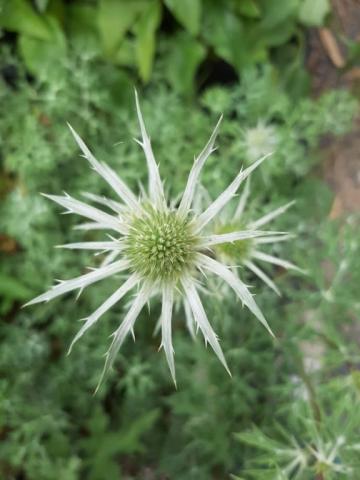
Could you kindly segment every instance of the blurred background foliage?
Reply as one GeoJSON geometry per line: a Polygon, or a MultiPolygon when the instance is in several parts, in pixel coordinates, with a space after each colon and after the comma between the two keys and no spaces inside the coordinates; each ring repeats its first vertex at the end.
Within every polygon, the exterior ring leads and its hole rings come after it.
{"type": "MultiPolygon", "coordinates": [[[[66,2],[62,0],[3,0],[0,26],[6,31],[17,34],[16,47],[29,72],[42,78],[50,68],[66,62],[74,47],[99,59],[123,68],[126,72],[136,73],[145,84],[150,80],[156,53],[161,51],[168,81],[175,92],[190,93],[194,87],[194,79],[201,64],[211,63],[216,65],[216,61],[226,62],[238,73],[244,68],[260,62],[268,61],[279,52],[284,61],[284,49],[288,50],[287,55],[293,69],[300,67],[304,46],[300,25],[321,25],[330,9],[328,0],[317,0],[315,6],[308,0],[181,0],[103,0],[66,2]]],[[[208,72],[203,69],[200,82],[205,82],[208,72]]]]}
{"type": "MultiPolygon", "coordinates": [[[[360,398],[359,349],[359,318],[360,248],[358,238],[359,219],[357,213],[332,218],[333,194],[320,173],[325,152],[319,147],[352,130],[359,99],[347,89],[327,91],[315,99],[310,96],[310,75],[305,66],[309,29],[321,26],[332,17],[328,0],[100,0],[96,1],[28,0],[2,0],[0,12],[2,35],[0,58],[0,249],[1,261],[0,284],[0,478],[6,480],[90,480],[119,479],[164,480],[255,479],[304,480],[359,479],[359,409],[353,408],[360,398]],[[163,355],[158,353],[159,338],[152,336],[160,305],[142,313],[136,329],[137,343],[128,342],[121,351],[112,376],[97,395],[93,396],[111,331],[122,319],[124,304],[117,306],[82,340],[69,358],[65,352],[82,319],[114,289],[114,279],[85,291],[76,303],[72,295],[23,311],[20,304],[49,287],[55,278],[69,278],[100,262],[102,258],[53,248],[57,245],[84,238],[72,216],[63,216],[39,194],[65,191],[78,196],[85,192],[112,195],[81,157],[65,124],[69,120],[100,158],[109,163],[134,189],[147,177],[142,152],[131,138],[139,136],[133,97],[134,84],[140,89],[144,115],[168,193],[176,197],[183,188],[194,157],[201,149],[221,113],[225,114],[216,152],[209,160],[201,180],[212,196],[220,192],[243,165],[272,150],[274,154],[252,178],[251,214],[258,215],[296,198],[297,203],[275,227],[297,233],[297,239],[276,246],[274,253],[291,259],[309,273],[305,276],[289,274],[277,267],[271,273],[283,294],[280,299],[245,271],[240,273],[254,288],[256,298],[276,334],[276,343],[232,297],[205,296],[204,303],[218,332],[233,376],[230,380],[212,354],[197,340],[194,345],[185,330],[183,311],[176,312],[174,328],[178,390],[172,384],[163,355]]],[[[356,44],[349,40],[351,66],[357,61],[356,44]]],[[[85,235],[88,240],[98,239],[96,231],[85,235]]]]}

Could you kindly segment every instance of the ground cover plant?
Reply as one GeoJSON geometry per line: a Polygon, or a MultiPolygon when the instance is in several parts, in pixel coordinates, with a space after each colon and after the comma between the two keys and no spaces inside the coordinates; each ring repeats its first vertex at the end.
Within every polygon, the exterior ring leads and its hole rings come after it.
{"type": "MultiPolygon", "coordinates": [[[[33,39],[33,29],[5,25],[0,60],[1,77],[0,162],[0,312],[0,477],[7,480],[200,479],[295,479],[300,480],[357,479],[359,470],[359,409],[354,408],[360,397],[358,334],[360,264],[357,213],[336,219],[332,218],[333,194],[322,178],[321,167],[324,155],[320,144],[351,131],[358,106],[355,96],[346,90],[326,91],[316,100],[307,95],[308,75],[300,60],[295,70],[284,54],[295,46],[288,36],[281,41],[280,57],[266,42],[263,53],[235,66],[229,85],[220,82],[212,72],[205,83],[194,73],[180,82],[188,87],[177,88],[169,59],[170,45],[183,35],[187,50],[197,55],[193,42],[205,49],[204,59],[194,63],[209,72],[218,70],[218,56],[234,67],[221,45],[210,47],[206,40],[210,2],[202,1],[199,27],[194,19],[180,19],[174,32],[158,20],[156,56],[147,78],[139,67],[123,66],[93,42],[82,41],[83,27],[68,34],[71,22],[61,23],[66,40],[66,55],[48,54],[51,69],[42,57],[34,70],[25,51],[32,41],[46,42],[46,38],[33,39]],[[194,208],[200,211],[229,185],[242,167],[251,167],[258,158],[273,152],[251,176],[216,223],[217,234],[227,234],[240,198],[249,190],[243,218],[247,224],[295,200],[294,204],[272,222],[271,230],[295,234],[286,241],[262,245],[263,252],[290,260],[307,273],[287,270],[280,265],[261,264],[268,285],[241,261],[241,248],[216,250],[216,255],[229,265],[238,264],[237,275],[246,283],[274,333],[275,340],[225,286],[210,277],[200,295],[209,319],[218,336],[232,375],[231,379],[198,333],[190,340],[184,310],[175,303],[172,323],[177,385],[175,389],[164,355],[158,353],[160,338],[153,334],[161,312],[161,302],[155,299],[140,314],[135,328],[136,340],[124,343],[102,388],[93,396],[103,365],[110,334],[118,327],[134,299],[130,294],[105,314],[67,356],[67,350],[85,318],[121,285],[122,277],[92,285],[77,298],[71,294],[24,310],[21,306],[50,287],[56,278],[67,279],[86,273],[86,266],[99,266],[106,256],[88,251],[61,249],[54,245],[103,239],[98,230],[80,231],[74,215],[63,215],[40,192],[61,195],[65,191],[79,197],[85,192],[111,198],[111,188],[88,167],[66,124],[67,120],[80,133],[98,159],[109,165],[135,191],[147,183],[147,165],[140,148],[132,139],[139,136],[134,100],[134,86],[138,86],[142,109],[167,196],[179,202],[195,157],[202,149],[222,113],[223,119],[216,146],[203,171],[194,208]]],[[[112,2],[15,2],[16,9],[30,8],[35,21],[51,25],[61,9],[107,8],[112,2]]],[[[245,27],[272,20],[272,14],[260,8],[263,2],[244,2],[242,12],[231,2],[225,2],[231,25],[233,12],[245,27]]],[[[300,2],[286,2],[296,10],[293,23],[283,18],[291,31],[299,32],[300,2]]],[[[161,3],[162,15],[182,15],[171,1],[161,3]]],[[[126,38],[139,43],[137,28],[128,24],[126,38]]],[[[108,47],[115,53],[122,37],[112,41],[109,27],[108,47]]],[[[326,19],[327,1],[316,22],[326,19]]],[[[307,2],[302,2],[301,18],[305,19],[307,2]]]]}

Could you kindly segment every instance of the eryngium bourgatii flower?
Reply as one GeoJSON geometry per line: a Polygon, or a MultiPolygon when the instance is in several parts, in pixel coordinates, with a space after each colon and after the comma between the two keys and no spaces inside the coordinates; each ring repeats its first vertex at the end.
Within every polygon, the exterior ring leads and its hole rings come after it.
{"type": "MultiPolygon", "coordinates": [[[[291,239],[294,235],[281,233],[273,235],[261,235],[228,243],[219,244],[215,246],[215,254],[221,261],[229,265],[243,266],[248,269],[280,296],[280,291],[273,281],[257,264],[259,262],[264,262],[287,269],[291,269],[300,272],[305,273],[304,271],[292,263],[288,261],[269,254],[262,251],[262,247],[291,239]]],[[[226,212],[219,223],[215,228],[216,234],[224,234],[233,231],[243,230],[248,231],[256,231],[262,228],[267,224],[274,220],[288,210],[296,201],[292,201],[268,213],[254,221],[250,221],[246,218],[246,206],[250,191],[250,179],[248,178],[235,210],[226,212]]],[[[237,268],[232,268],[233,272],[237,275],[237,268]]]]}
{"type": "Polygon", "coordinates": [[[62,281],[43,294],[30,301],[27,305],[48,301],[58,296],[74,290],[82,290],[89,285],[122,272],[128,275],[126,281],[89,316],[75,337],[70,347],[113,306],[132,290],[137,290],[134,299],[122,322],[112,335],[112,342],[107,353],[103,372],[99,384],[114,361],[116,355],[128,334],[133,332],[135,322],[142,309],[154,295],[160,294],[162,298],[162,308],[160,320],[163,347],[172,377],[175,383],[174,353],[172,343],[172,314],[175,297],[180,293],[187,308],[190,307],[194,322],[225,368],[230,373],[217,337],[208,320],[198,292],[200,278],[208,273],[215,274],[228,284],[242,302],[271,333],[270,327],[245,284],[227,267],[214,258],[214,247],[223,243],[275,234],[277,232],[262,232],[257,229],[236,231],[223,234],[211,234],[210,223],[233,197],[241,184],[263,161],[265,157],[258,160],[245,170],[241,170],[228,187],[201,214],[194,214],[192,205],[200,174],[206,160],[215,149],[214,144],[222,118],[220,118],[208,142],[192,166],[184,192],[177,207],[172,207],[165,197],[163,186],[140,109],[137,94],[135,94],[137,113],[142,137],[142,141],[137,141],[144,151],[148,169],[148,193],[136,196],[110,167],[96,159],[76,132],[70,127],[75,140],[93,169],[112,187],[119,200],[115,201],[91,194],[85,195],[90,199],[106,206],[112,214],[68,196],[44,195],[72,213],[76,213],[92,221],[82,225],[82,229],[98,229],[111,230],[115,233],[109,240],[67,244],[63,248],[93,250],[99,252],[109,252],[104,265],[74,279],[62,281]]]}
{"type": "Polygon", "coordinates": [[[246,153],[250,161],[255,161],[260,157],[269,153],[273,152],[276,148],[279,140],[275,128],[271,125],[267,125],[264,121],[259,121],[255,127],[245,130],[244,135],[244,142],[246,150],[246,153]]]}

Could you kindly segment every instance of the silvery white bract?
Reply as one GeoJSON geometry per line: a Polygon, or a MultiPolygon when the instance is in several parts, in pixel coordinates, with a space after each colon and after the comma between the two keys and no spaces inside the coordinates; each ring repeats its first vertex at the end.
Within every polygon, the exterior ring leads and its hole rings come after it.
{"type": "Polygon", "coordinates": [[[137,141],[145,153],[149,175],[148,192],[136,196],[110,167],[96,159],[76,132],[70,127],[72,133],[84,156],[93,168],[112,188],[118,197],[116,201],[92,194],[86,194],[87,199],[107,207],[110,213],[68,196],[44,195],[71,212],[91,220],[78,227],[84,230],[96,229],[115,232],[107,240],[101,241],[66,244],[63,248],[93,250],[97,252],[107,252],[108,256],[100,267],[73,279],[62,281],[43,294],[30,301],[27,305],[48,301],[60,295],[75,290],[82,290],[89,285],[122,272],[128,278],[89,316],[75,337],[70,347],[113,306],[131,291],[135,291],[132,303],[119,326],[112,336],[112,342],[106,356],[105,365],[99,384],[113,363],[117,353],[128,334],[133,332],[135,322],[140,312],[152,296],[159,294],[163,300],[160,321],[163,347],[172,377],[175,383],[174,353],[172,343],[172,314],[175,297],[180,293],[189,324],[194,322],[214,351],[225,368],[230,373],[217,337],[209,322],[199,295],[199,280],[209,273],[219,277],[230,286],[240,300],[271,333],[270,327],[245,284],[225,265],[216,260],[214,247],[221,244],[254,238],[264,238],[282,234],[278,232],[264,232],[256,228],[215,235],[210,227],[211,223],[235,194],[242,182],[264,161],[265,157],[258,160],[245,170],[241,170],[228,187],[201,213],[195,215],[192,206],[201,171],[207,158],[215,150],[214,144],[222,118],[220,118],[208,142],[193,164],[185,189],[178,206],[174,207],[165,197],[163,185],[141,114],[137,95],[135,92],[137,113],[142,137],[142,141],[137,141]]]}
{"type": "MultiPolygon", "coordinates": [[[[305,273],[305,271],[288,261],[262,251],[263,248],[281,242],[294,238],[292,234],[277,234],[265,236],[263,231],[261,235],[231,243],[221,244],[215,247],[216,254],[219,259],[230,266],[237,265],[231,269],[237,276],[238,272],[237,266],[244,266],[248,269],[280,296],[280,291],[271,278],[260,268],[258,264],[263,262],[283,268],[305,273]]],[[[246,209],[250,191],[250,178],[248,178],[235,210],[230,209],[224,213],[215,229],[218,234],[225,233],[235,230],[256,231],[263,228],[268,224],[287,211],[290,207],[294,205],[295,201],[292,201],[269,212],[254,221],[248,221],[246,213],[246,209]]]]}

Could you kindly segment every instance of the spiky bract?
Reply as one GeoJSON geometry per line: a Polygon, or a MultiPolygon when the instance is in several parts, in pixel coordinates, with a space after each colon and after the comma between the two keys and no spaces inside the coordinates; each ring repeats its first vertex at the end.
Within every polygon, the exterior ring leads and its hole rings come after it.
{"type": "MultiPolygon", "coordinates": [[[[216,252],[221,256],[226,257],[229,262],[238,262],[242,263],[247,260],[251,258],[252,251],[254,244],[254,240],[251,238],[242,240],[238,240],[231,242],[220,244],[215,247],[216,252]]],[[[215,229],[217,234],[225,234],[230,233],[234,231],[240,231],[245,230],[246,227],[241,222],[237,222],[231,223],[231,222],[219,226],[215,229]]]]}

